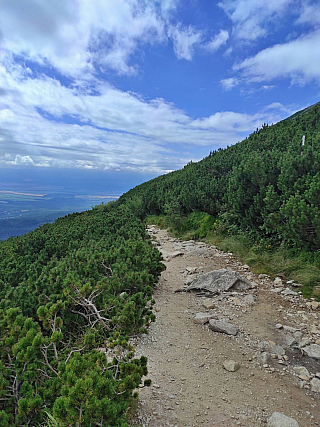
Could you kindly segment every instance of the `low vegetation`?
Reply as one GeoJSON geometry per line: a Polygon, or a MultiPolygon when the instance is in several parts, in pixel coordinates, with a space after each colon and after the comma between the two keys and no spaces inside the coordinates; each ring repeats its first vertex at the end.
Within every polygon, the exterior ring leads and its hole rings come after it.
{"type": "Polygon", "coordinates": [[[93,210],[59,219],[53,224],[47,224],[22,237],[8,239],[0,245],[0,423],[2,427],[49,424],[60,426],[125,426],[127,409],[134,390],[141,385],[141,377],[147,373],[146,358],[135,358],[133,349],[128,340],[130,335],[143,331],[154,318],[152,311],[152,288],[163,268],[158,251],[153,247],[141,221],[125,206],[111,208],[101,205],[93,210]]]}

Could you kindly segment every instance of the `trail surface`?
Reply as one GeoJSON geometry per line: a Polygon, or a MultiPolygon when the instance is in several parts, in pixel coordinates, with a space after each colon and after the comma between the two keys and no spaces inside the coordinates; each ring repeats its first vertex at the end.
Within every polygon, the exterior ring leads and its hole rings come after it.
{"type": "Polygon", "coordinates": [[[140,336],[136,343],[136,354],[148,356],[149,377],[152,381],[151,387],[141,389],[137,417],[131,422],[147,427],[177,426],[182,427],[255,426],[264,425],[275,410],[295,419],[300,427],[319,426],[320,422],[319,394],[315,391],[320,370],[319,359],[304,356],[302,351],[305,344],[320,344],[319,309],[315,303],[312,307],[302,296],[290,295],[280,280],[275,283],[268,278],[259,278],[229,254],[222,253],[213,246],[195,242],[184,242],[171,238],[165,230],[159,230],[152,226],[149,231],[157,240],[164,257],[167,269],[163,272],[154,294],[157,319],[150,327],[149,335],[140,336]],[[259,286],[246,292],[224,292],[209,299],[194,293],[173,293],[202,274],[219,268],[231,268],[259,286]],[[215,313],[217,318],[227,320],[240,328],[236,337],[211,331],[207,325],[194,324],[194,315],[199,312],[215,313]],[[228,372],[222,364],[229,359],[236,361],[241,367],[234,372],[228,372]],[[305,366],[311,377],[301,379],[293,368],[305,366]],[[215,304],[213,309],[203,308],[208,302],[215,304]]]}

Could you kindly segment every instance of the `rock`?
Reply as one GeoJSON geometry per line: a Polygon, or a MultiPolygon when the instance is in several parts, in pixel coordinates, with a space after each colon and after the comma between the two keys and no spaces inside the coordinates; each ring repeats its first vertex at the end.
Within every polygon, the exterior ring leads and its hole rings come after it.
{"type": "Polygon", "coordinates": [[[285,337],[286,345],[290,347],[291,346],[295,344],[297,344],[297,340],[296,339],[293,335],[289,334],[285,337]]]}
{"type": "Polygon", "coordinates": [[[184,281],[184,284],[188,286],[189,286],[193,283],[194,279],[192,276],[187,276],[184,281]]]}
{"type": "Polygon", "coordinates": [[[270,354],[267,352],[262,352],[259,356],[260,362],[261,360],[262,365],[268,365],[269,360],[270,358],[270,354]]]}
{"type": "Polygon", "coordinates": [[[202,302],[202,306],[207,309],[212,309],[216,306],[215,305],[212,300],[208,299],[207,299],[202,302]]]}
{"type": "Polygon", "coordinates": [[[223,365],[224,369],[230,372],[234,372],[238,370],[240,368],[240,364],[233,360],[228,360],[223,363],[223,365]]]}
{"type": "Polygon", "coordinates": [[[282,329],[283,327],[284,326],[280,323],[278,323],[275,325],[276,329],[282,329]]]}
{"type": "Polygon", "coordinates": [[[210,319],[212,319],[217,316],[215,313],[210,313],[212,314],[206,313],[196,313],[196,314],[194,318],[194,322],[195,324],[199,324],[203,325],[209,322],[210,319]]]}
{"type": "Polygon", "coordinates": [[[317,359],[320,359],[320,345],[315,344],[311,344],[303,348],[304,353],[308,355],[307,356],[317,359]]]}
{"type": "Polygon", "coordinates": [[[309,381],[312,377],[307,369],[303,366],[297,366],[293,368],[293,369],[300,379],[304,381],[309,381]]]}
{"type": "Polygon", "coordinates": [[[258,278],[261,279],[265,279],[271,277],[269,275],[265,274],[259,274],[258,278]]]}
{"type": "Polygon", "coordinates": [[[300,331],[297,331],[293,333],[293,335],[297,340],[301,340],[301,339],[303,335],[304,334],[300,331]]]}
{"type": "Polygon", "coordinates": [[[249,304],[249,305],[254,303],[255,301],[255,300],[252,294],[249,294],[245,296],[244,299],[245,304],[249,304]]]}
{"type": "Polygon", "coordinates": [[[311,387],[311,391],[320,393],[320,379],[316,378],[313,378],[310,382],[311,387]]]}
{"type": "Polygon", "coordinates": [[[163,251],[162,254],[165,261],[169,261],[174,258],[181,256],[185,255],[184,254],[183,252],[179,251],[175,251],[170,253],[163,251]]]}
{"type": "Polygon", "coordinates": [[[309,301],[306,305],[310,308],[314,310],[318,310],[320,307],[320,302],[314,301],[310,302],[309,301]]]}
{"type": "Polygon", "coordinates": [[[283,327],[284,331],[293,333],[297,331],[298,331],[298,329],[290,326],[284,325],[283,327]]]}
{"type": "Polygon", "coordinates": [[[244,268],[242,269],[250,270],[250,267],[247,265],[245,263],[242,267],[244,268]]]}
{"type": "Polygon", "coordinates": [[[246,290],[251,288],[251,283],[237,272],[232,270],[226,269],[218,269],[202,275],[187,289],[187,291],[196,290],[204,290],[208,291],[212,293],[217,293],[230,290],[232,287],[232,290],[246,290]]]}
{"type": "Polygon", "coordinates": [[[275,293],[279,293],[283,291],[283,288],[281,288],[277,287],[279,288],[270,289],[271,292],[275,293]]]}
{"type": "Polygon", "coordinates": [[[181,256],[185,255],[184,254],[184,253],[180,251],[176,251],[174,252],[170,254],[169,253],[170,258],[175,258],[181,256]]]}
{"type": "Polygon", "coordinates": [[[298,344],[299,348],[302,348],[310,344],[311,341],[310,340],[308,337],[303,337],[299,342],[298,344]]]}
{"type": "Polygon", "coordinates": [[[299,425],[297,421],[292,418],[285,415],[279,412],[274,412],[268,420],[267,422],[267,426],[270,427],[299,427],[299,425]]]}
{"type": "Polygon", "coordinates": [[[281,285],[282,285],[282,279],[280,277],[276,277],[273,282],[275,286],[276,285],[278,286],[281,285]]]}
{"type": "Polygon", "coordinates": [[[269,351],[267,352],[282,356],[285,355],[285,351],[283,347],[278,345],[271,341],[264,341],[260,343],[259,344],[259,348],[264,351],[269,351]]]}
{"type": "Polygon", "coordinates": [[[281,292],[283,294],[281,295],[288,296],[298,296],[297,292],[290,290],[292,289],[287,288],[285,289],[281,292]]]}
{"type": "Polygon", "coordinates": [[[238,327],[232,324],[225,321],[212,319],[209,321],[209,325],[210,329],[216,332],[224,333],[230,335],[236,335],[238,332],[238,327]]]}
{"type": "Polygon", "coordinates": [[[296,288],[300,288],[304,286],[303,285],[298,283],[293,283],[295,282],[291,283],[291,286],[296,288]]]}

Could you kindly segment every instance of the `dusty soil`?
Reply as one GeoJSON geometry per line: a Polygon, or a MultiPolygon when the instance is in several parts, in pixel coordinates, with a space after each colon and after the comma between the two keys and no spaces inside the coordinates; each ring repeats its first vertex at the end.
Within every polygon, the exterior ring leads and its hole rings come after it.
{"type": "Polygon", "coordinates": [[[320,311],[308,308],[303,297],[284,296],[277,291],[272,281],[267,278],[260,279],[250,272],[249,268],[240,264],[232,255],[225,254],[208,245],[190,242],[186,243],[170,237],[166,231],[150,227],[150,231],[156,238],[164,255],[166,267],[155,290],[155,302],[156,322],[151,325],[149,333],[138,338],[136,342],[136,354],[148,356],[149,377],[152,381],[152,386],[141,389],[138,410],[131,424],[151,427],[172,426],[184,427],[199,426],[253,426],[266,425],[267,419],[275,410],[298,420],[300,427],[319,426],[320,422],[319,394],[311,391],[309,382],[300,380],[293,372],[293,366],[306,366],[313,375],[320,371],[319,361],[302,355],[302,351],[285,345],[287,334],[274,326],[279,323],[297,328],[315,343],[319,343],[320,335],[310,335],[310,327],[319,328],[320,311]],[[211,331],[207,325],[194,324],[194,314],[207,311],[201,304],[209,299],[194,293],[175,293],[190,276],[186,271],[186,267],[197,267],[196,273],[191,276],[196,277],[203,273],[221,268],[231,268],[258,285],[256,289],[245,292],[228,292],[213,297],[214,309],[206,312],[216,312],[219,318],[227,319],[241,329],[236,337],[211,331]],[[263,341],[271,341],[284,347],[286,351],[284,358],[271,358],[267,364],[260,361],[261,349],[258,344],[263,341]],[[223,367],[223,361],[234,359],[241,367],[235,372],[226,371],[223,367]],[[256,302],[247,303],[246,298],[249,292],[256,302]],[[183,255],[171,257],[175,251],[181,251],[183,255]]]}

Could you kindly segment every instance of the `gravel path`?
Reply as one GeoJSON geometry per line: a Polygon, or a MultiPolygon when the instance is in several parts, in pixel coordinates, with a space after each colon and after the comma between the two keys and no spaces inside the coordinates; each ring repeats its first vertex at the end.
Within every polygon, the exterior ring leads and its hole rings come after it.
{"type": "MultiPolygon", "coordinates": [[[[269,278],[259,279],[230,255],[223,253],[208,245],[194,242],[184,242],[171,238],[166,231],[150,227],[150,233],[155,235],[165,258],[166,270],[162,275],[154,295],[157,320],[151,325],[149,334],[138,338],[136,344],[136,354],[148,356],[149,377],[152,381],[151,387],[141,389],[138,411],[131,424],[146,427],[176,426],[180,427],[203,426],[253,426],[266,425],[267,420],[275,410],[298,420],[300,427],[316,426],[320,425],[319,393],[312,392],[309,381],[303,381],[294,374],[292,367],[304,365],[314,374],[320,371],[319,361],[304,356],[292,346],[288,348],[288,333],[275,327],[278,323],[299,329],[306,336],[310,336],[310,327],[317,328],[319,324],[320,311],[307,307],[303,297],[282,296],[269,278]],[[217,269],[229,267],[238,271],[249,280],[258,284],[257,288],[244,292],[227,292],[208,299],[193,293],[173,293],[200,274],[217,269]],[[240,328],[236,337],[211,331],[207,325],[194,324],[193,318],[197,312],[215,312],[219,319],[226,319],[240,328]],[[261,345],[263,341],[283,346],[286,352],[285,356],[272,355],[266,363],[261,362],[261,345]],[[224,369],[223,363],[231,359],[240,364],[240,368],[233,373],[224,369]],[[210,300],[216,306],[211,310],[206,310],[202,305],[210,300]]],[[[312,334],[313,343],[319,342],[320,335],[312,334]]]]}

